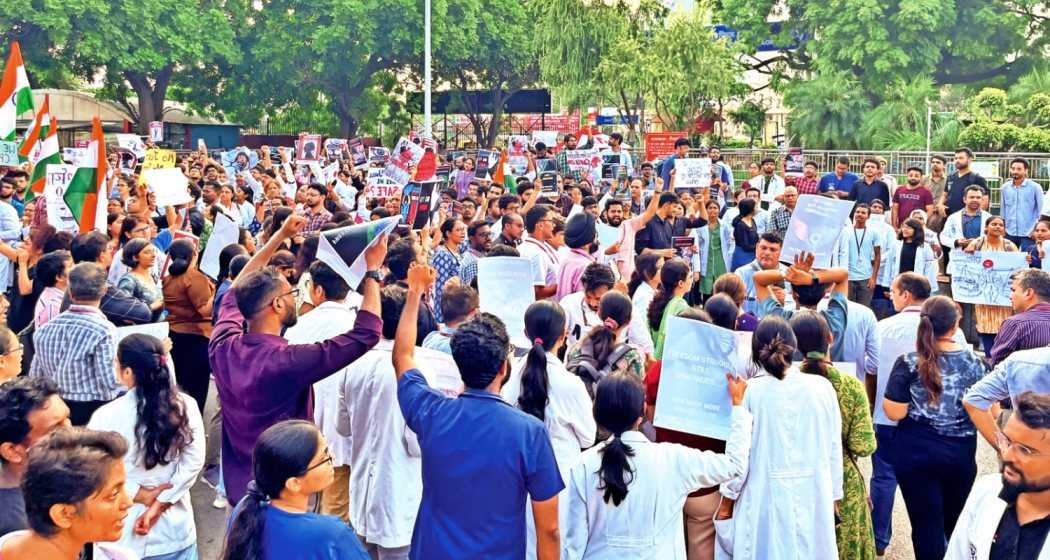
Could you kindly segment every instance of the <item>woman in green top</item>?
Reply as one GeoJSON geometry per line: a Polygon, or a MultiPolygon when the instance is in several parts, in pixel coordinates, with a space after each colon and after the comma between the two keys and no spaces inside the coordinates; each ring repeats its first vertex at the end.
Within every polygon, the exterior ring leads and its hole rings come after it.
{"type": "Polygon", "coordinates": [[[666,332],[666,324],[667,318],[678,314],[689,307],[683,296],[692,288],[692,276],[688,264],[678,258],[666,261],[661,270],[660,283],[647,311],[647,317],[654,344],[654,356],[656,360],[661,360],[666,332]]]}
{"type": "Polygon", "coordinates": [[[843,498],[836,503],[836,509],[841,521],[836,527],[836,538],[840,560],[873,560],[876,556],[873,528],[864,481],[857,464],[857,458],[874,454],[876,444],[870,411],[864,385],[853,376],[842,373],[831,365],[828,350],[832,340],[831,332],[824,318],[817,311],[803,310],[794,314],[790,323],[797,340],[798,352],[805,356],[799,371],[826,377],[832,385],[837,395],[841,414],[843,462],[843,498]]]}
{"type": "MultiPolygon", "coordinates": [[[[708,242],[706,264],[703,269],[704,273],[701,278],[700,292],[705,296],[712,295],[714,281],[722,275],[728,272],[723,245],[723,237],[722,233],[725,228],[718,218],[719,209],[717,200],[710,200],[707,204],[708,222],[706,236],[708,242]]],[[[731,226],[726,237],[730,242],[733,238],[731,226]]],[[[705,250],[701,248],[700,253],[704,254],[705,250]]],[[[732,255],[732,246],[728,254],[732,255]]]]}

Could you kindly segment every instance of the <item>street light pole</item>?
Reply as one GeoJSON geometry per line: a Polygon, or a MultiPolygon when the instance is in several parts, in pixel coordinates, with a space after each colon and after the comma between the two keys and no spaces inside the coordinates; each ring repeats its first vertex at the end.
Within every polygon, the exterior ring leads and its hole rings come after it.
{"type": "Polygon", "coordinates": [[[926,176],[930,174],[931,145],[932,131],[932,108],[928,99],[926,103],[927,113],[926,124],[927,128],[926,133],[926,147],[925,164],[926,176]]]}
{"type": "Polygon", "coordinates": [[[422,134],[423,138],[432,138],[431,90],[432,86],[431,65],[431,0],[424,0],[424,46],[425,50],[424,71],[424,124],[422,134]]]}

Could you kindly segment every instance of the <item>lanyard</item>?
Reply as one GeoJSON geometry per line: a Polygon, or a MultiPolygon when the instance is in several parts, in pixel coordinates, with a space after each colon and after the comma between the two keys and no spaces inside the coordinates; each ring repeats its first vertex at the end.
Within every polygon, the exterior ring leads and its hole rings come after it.
{"type": "Polygon", "coordinates": [[[549,248],[545,241],[541,243],[530,237],[524,242],[534,244],[541,249],[547,256],[549,260],[553,263],[557,263],[557,258],[556,254],[549,248]]]}
{"type": "Polygon", "coordinates": [[[863,228],[864,232],[858,240],[856,230],[856,228],[854,228],[853,234],[857,247],[858,254],[859,256],[862,250],[862,246],[866,238],[867,228],[863,228]]]}

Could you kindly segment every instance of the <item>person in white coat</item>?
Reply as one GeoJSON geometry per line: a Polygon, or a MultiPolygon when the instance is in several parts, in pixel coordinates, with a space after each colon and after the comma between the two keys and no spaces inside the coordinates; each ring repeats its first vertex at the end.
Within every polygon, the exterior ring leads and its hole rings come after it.
{"type": "Polygon", "coordinates": [[[748,472],[721,486],[723,501],[715,518],[717,539],[716,558],[776,560],[781,559],[835,559],[838,554],[835,530],[835,502],[843,497],[843,478],[841,420],[835,389],[826,378],[801,373],[791,362],[797,346],[794,334],[787,322],[771,315],[760,322],[752,337],[752,360],[768,374],[751,379],[742,406],[755,416],[748,472]]]}
{"type": "MultiPolygon", "coordinates": [[[[582,379],[568,371],[556,354],[566,338],[566,314],[557,303],[545,300],[532,304],[526,311],[524,319],[526,336],[533,344],[526,357],[513,367],[500,395],[506,402],[541,420],[547,428],[560,474],[563,481],[584,450],[595,443],[597,428],[592,412],[592,402],[582,379]]],[[[530,521],[528,525],[527,558],[536,558],[534,524],[530,521]]],[[[559,506],[560,527],[565,527],[565,507],[559,506]]]]}
{"type": "Polygon", "coordinates": [[[700,291],[706,297],[712,294],[714,281],[724,273],[731,272],[732,256],[735,248],[732,223],[717,218],[718,213],[717,202],[709,200],[708,204],[709,226],[693,229],[694,242],[697,247],[697,251],[692,257],[692,266],[694,273],[699,273],[699,278],[693,281],[698,282],[700,291]],[[721,250],[716,254],[711,250],[716,244],[721,250]]]}
{"type": "Polygon", "coordinates": [[[197,558],[196,533],[190,491],[204,465],[205,453],[205,431],[199,410],[193,398],[177,391],[167,361],[167,350],[158,338],[144,334],[131,334],[120,342],[117,353],[119,379],[130,391],[95,411],[86,427],[96,430],[117,432],[127,441],[128,451],[123,458],[126,474],[125,490],[134,501],[119,544],[133,550],[143,559],[158,558],[180,560],[197,558]]]}
{"type": "MultiPolygon", "coordinates": [[[[338,413],[337,432],[351,442],[348,448],[350,524],[361,537],[369,553],[379,560],[398,560],[408,558],[413,530],[422,497],[422,459],[417,436],[407,427],[397,401],[397,381],[392,361],[393,340],[405,301],[406,289],[389,285],[381,291],[382,338],[376,346],[348,367],[337,388],[338,413]]],[[[463,386],[457,366],[449,354],[436,350],[416,347],[415,351],[421,372],[430,386],[450,397],[458,396],[463,386]]]]}
{"type": "Polygon", "coordinates": [[[901,225],[901,230],[897,237],[891,241],[890,248],[892,255],[889,263],[888,270],[893,280],[903,272],[914,272],[923,276],[930,282],[931,292],[937,293],[938,257],[933,247],[926,241],[925,228],[919,220],[912,218],[907,218],[901,225]]]}
{"type": "Polygon", "coordinates": [[[972,185],[966,189],[964,197],[965,207],[958,211],[948,216],[940,234],[940,244],[947,247],[949,251],[956,248],[963,249],[972,241],[984,235],[985,224],[992,214],[982,209],[982,205],[984,197],[984,191],[978,185],[972,185]]]}
{"type": "MultiPolygon", "coordinates": [[[[293,326],[287,329],[284,336],[290,344],[307,344],[325,341],[352,329],[355,322],[358,308],[363,298],[360,294],[350,290],[348,285],[329,265],[316,260],[309,268],[308,292],[306,296],[314,307],[293,326]]],[[[338,392],[350,370],[350,365],[341,371],[314,384],[313,389],[314,404],[313,419],[328,443],[334,471],[334,482],[321,492],[319,513],[338,516],[345,522],[349,521],[350,438],[340,435],[337,426],[340,404],[338,392]]]]}
{"type": "Polygon", "coordinates": [[[1027,392],[1019,395],[1015,403],[1015,410],[1001,431],[997,432],[997,445],[1001,458],[1001,475],[988,475],[978,479],[971,491],[950,539],[945,560],[997,560],[1003,558],[1050,560],[1050,545],[1047,541],[1046,521],[1050,514],[1050,460],[1050,394],[1027,392]]]}
{"type": "Polygon", "coordinates": [[[746,472],[750,445],[752,416],[741,406],[747,385],[743,379],[726,374],[732,404],[731,427],[725,454],[693,449],[679,444],[650,442],[639,430],[644,417],[644,390],[636,378],[620,375],[607,377],[596,385],[595,415],[599,424],[613,436],[586,452],[571,470],[567,481],[567,517],[562,536],[562,558],[569,560],[620,560],[641,559],[682,560],[687,559],[683,522],[683,507],[690,492],[722,483],[746,472]]]}

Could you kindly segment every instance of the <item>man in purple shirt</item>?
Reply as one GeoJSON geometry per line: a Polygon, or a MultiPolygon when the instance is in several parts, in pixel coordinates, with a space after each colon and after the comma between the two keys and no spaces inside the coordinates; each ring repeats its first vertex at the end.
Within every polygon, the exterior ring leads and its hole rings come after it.
{"type": "Polygon", "coordinates": [[[1029,268],[1015,273],[1012,278],[1011,302],[1015,314],[1003,321],[990,354],[990,361],[993,366],[1001,362],[1015,351],[1042,347],[1050,344],[1050,273],[1042,270],[1029,268]]]}
{"type": "Polygon", "coordinates": [[[235,505],[243,496],[251,476],[253,448],[259,435],[271,425],[289,418],[312,420],[311,388],[314,383],[340,370],[363,355],[379,341],[381,329],[378,271],[385,257],[387,244],[385,235],[363,253],[368,272],[361,285],[363,297],[353,330],[326,341],[311,344],[291,345],[281,336],[282,329],[296,324],[295,291],[281,273],[264,265],[286,240],[300,233],[307,220],[302,216],[293,215],[286,220],[281,228],[245,266],[222,301],[209,346],[209,358],[222,408],[222,466],[228,500],[235,505]]]}

